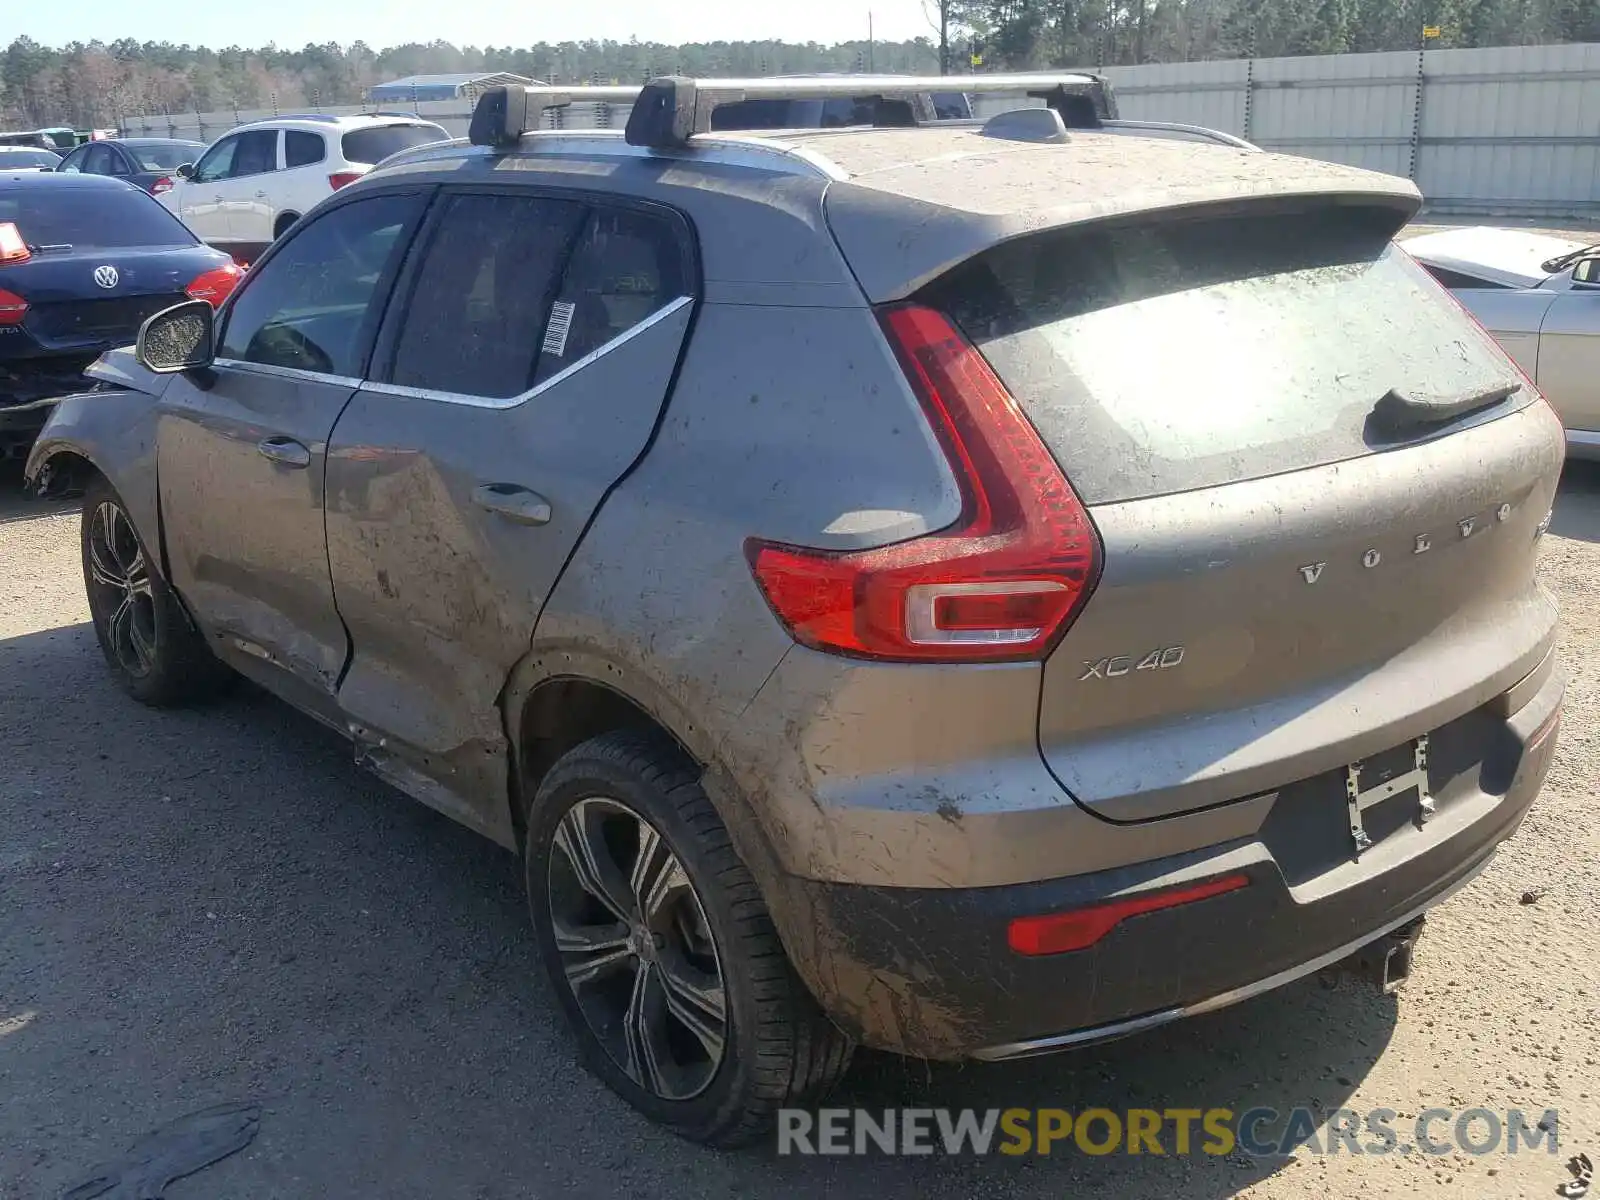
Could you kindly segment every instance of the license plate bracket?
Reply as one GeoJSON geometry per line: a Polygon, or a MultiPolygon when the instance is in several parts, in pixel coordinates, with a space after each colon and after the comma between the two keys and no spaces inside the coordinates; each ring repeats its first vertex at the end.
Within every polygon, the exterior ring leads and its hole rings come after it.
{"type": "Polygon", "coordinates": [[[1423,734],[1412,742],[1411,769],[1366,788],[1362,787],[1363,762],[1358,761],[1347,766],[1345,784],[1348,821],[1356,860],[1373,845],[1362,816],[1363,812],[1375,805],[1414,788],[1418,796],[1418,822],[1424,824],[1435,815],[1436,807],[1429,788],[1428,767],[1429,737],[1423,734]]]}

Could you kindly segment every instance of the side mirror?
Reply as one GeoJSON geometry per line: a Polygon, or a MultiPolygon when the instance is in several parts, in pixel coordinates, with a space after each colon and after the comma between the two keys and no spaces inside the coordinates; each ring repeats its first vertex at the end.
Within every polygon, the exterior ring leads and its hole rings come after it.
{"type": "Polygon", "coordinates": [[[194,171],[194,164],[190,163],[179,164],[173,174],[178,178],[186,180],[192,178],[194,171]]]}
{"type": "Polygon", "coordinates": [[[207,300],[191,300],[158,312],[143,323],[137,336],[135,356],[140,365],[156,374],[171,374],[209,366],[214,360],[214,310],[207,300]]]}

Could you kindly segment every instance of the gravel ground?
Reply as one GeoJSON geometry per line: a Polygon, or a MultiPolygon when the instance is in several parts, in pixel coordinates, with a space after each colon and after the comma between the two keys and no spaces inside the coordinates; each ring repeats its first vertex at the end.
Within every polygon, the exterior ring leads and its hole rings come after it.
{"type": "Polygon", "coordinates": [[[1555,1195],[1569,1153],[1600,1150],[1600,969],[1594,953],[1600,906],[1600,829],[1592,798],[1600,768],[1597,576],[1600,572],[1600,473],[1574,464],[1565,480],[1541,571],[1564,605],[1568,708],[1556,766],[1539,805],[1483,876],[1434,914],[1413,981],[1397,1002],[1350,982],[1331,989],[1308,982],[1168,1031],[1071,1056],[1006,1066],[932,1068],[869,1056],[851,1073],[842,1103],[969,1106],[1390,1107],[1405,1116],[1430,1106],[1560,1109],[1561,1154],[1287,1158],[813,1159],[703,1152],[647,1125],[580,1070],[536,975],[512,857],[358,772],[337,737],[251,689],[207,711],[155,714],[128,701],[109,683],[88,625],[78,569],[76,512],[22,500],[14,474],[0,481],[0,952],[0,1196],[54,1197],[161,1124],[211,1105],[252,1100],[263,1106],[259,1135],[248,1149],[169,1188],[169,1200],[302,1198],[751,1197],[821,1194],[879,1200],[1064,1197],[1085,1189],[1122,1199],[1395,1195],[1474,1198],[1555,1195]]]}

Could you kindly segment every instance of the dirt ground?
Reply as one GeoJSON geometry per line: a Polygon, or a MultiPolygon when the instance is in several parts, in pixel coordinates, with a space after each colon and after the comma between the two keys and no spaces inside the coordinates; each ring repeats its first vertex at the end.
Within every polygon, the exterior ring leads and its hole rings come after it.
{"type": "Polygon", "coordinates": [[[258,1137],[246,1150],[171,1187],[169,1200],[308,1198],[723,1197],[837,1196],[891,1200],[1102,1195],[1127,1200],[1407,1196],[1552,1197],[1573,1152],[1600,1153],[1600,881],[1596,782],[1600,777],[1600,470],[1570,466],[1541,565],[1565,612],[1563,659],[1571,680],[1556,766],[1537,808],[1484,874],[1432,916],[1412,982],[1397,1000],[1349,982],[1331,990],[1311,981],[1163,1032],[1075,1055],[1011,1065],[936,1069],[869,1056],[854,1069],[839,1104],[944,1106],[1393,1108],[1405,1119],[1430,1106],[1560,1111],[1560,1154],[1251,1158],[1056,1157],[1045,1159],[781,1159],[768,1149],[726,1155],[702,1151],[646,1124],[583,1072],[538,981],[512,857],[357,771],[339,738],[252,689],[206,711],[156,714],[127,701],[109,682],[90,632],[79,573],[75,511],[22,500],[14,471],[0,480],[0,1178],[0,1197],[56,1197],[159,1125],[212,1104],[252,1101],[263,1107],[258,1137]]]}

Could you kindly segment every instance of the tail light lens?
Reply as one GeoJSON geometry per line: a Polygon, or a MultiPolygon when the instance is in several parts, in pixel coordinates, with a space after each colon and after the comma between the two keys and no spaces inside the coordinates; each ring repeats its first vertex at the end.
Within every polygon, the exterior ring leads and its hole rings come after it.
{"type": "Polygon", "coordinates": [[[1246,874],[1239,873],[1209,880],[1196,885],[1145,893],[1062,913],[1013,919],[1008,926],[1008,944],[1014,952],[1028,957],[1084,950],[1100,941],[1125,919],[1142,914],[1179,907],[1248,887],[1251,880],[1246,874]]]}
{"type": "Polygon", "coordinates": [[[186,288],[186,292],[192,299],[205,300],[216,309],[225,301],[242,277],[243,271],[234,263],[230,262],[222,266],[206,272],[195,278],[186,288]]]}
{"type": "Polygon", "coordinates": [[[1098,576],[1100,548],[1088,514],[1031,424],[979,352],[938,312],[920,305],[902,305],[881,313],[884,330],[949,460],[964,497],[962,516],[949,530],[866,551],[834,552],[750,539],[746,555],[769,604],[797,641],[814,649],[887,661],[1004,661],[1037,659],[1049,652],[1084,603],[1098,576]]]}
{"type": "Polygon", "coordinates": [[[22,323],[28,311],[28,303],[24,298],[4,289],[0,289],[0,326],[14,326],[22,323]]]}
{"type": "Polygon", "coordinates": [[[153,196],[158,196],[163,194],[172,190],[173,186],[173,180],[169,177],[161,177],[153,181],[150,187],[150,194],[153,196]]]}
{"type": "Polygon", "coordinates": [[[363,176],[363,172],[340,172],[328,175],[329,183],[332,189],[336,191],[359,180],[363,176]]]}
{"type": "Polygon", "coordinates": [[[10,222],[0,223],[0,265],[28,261],[31,257],[31,252],[17,226],[10,222]]]}

